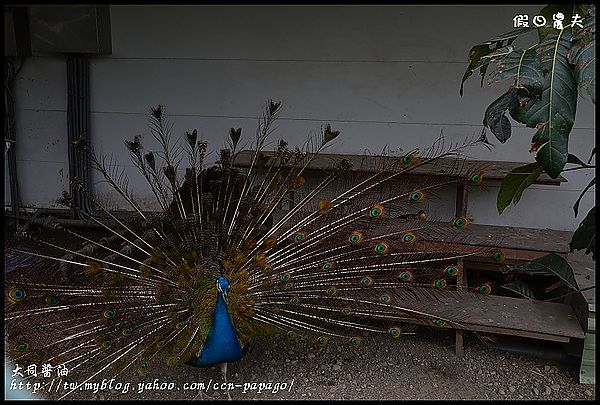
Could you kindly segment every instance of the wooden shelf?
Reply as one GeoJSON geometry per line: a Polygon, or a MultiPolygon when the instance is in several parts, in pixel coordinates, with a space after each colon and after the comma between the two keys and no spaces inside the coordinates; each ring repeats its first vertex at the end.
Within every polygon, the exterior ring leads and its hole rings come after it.
{"type": "MultiPolygon", "coordinates": [[[[470,160],[447,158],[440,158],[433,163],[416,168],[406,175],[451,176],[459,166],[462,172],[483,168],[485,171],[484,176],[485,180],[502,181],[511,170],[527,164],[522,162],[498,161],[470,160]]],[[[351,171],[358,172],[376,172],[384,165],[392,160],[397,160],[401,157],[393,157],[362,155],[336,154],[319,154],[306,169],[311,170],[331,170],[343,159],[347,159],[352,165],[351,171]]],[[[245,150],[239,153],[234,165],[241,168],[250,167],[253,151],[245,150]]],[[[567,180],[560,175],[557,179],[553,179],[543,172],[533,184],[559,185],[567,180]]],[[[271,156],[274,152],[263,152],[266,156],[271,156]]]]}

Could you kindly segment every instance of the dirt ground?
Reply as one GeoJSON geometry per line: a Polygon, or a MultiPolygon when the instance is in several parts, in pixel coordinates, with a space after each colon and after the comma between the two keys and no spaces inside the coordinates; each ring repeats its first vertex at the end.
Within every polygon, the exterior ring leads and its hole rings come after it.
{"type": "MultiPolygon", "coordinates": [[[[233,400],[268,399],[466,399],[593,400],[596,394],[595,386],[578,384],[578,367],[501,351],[488,347],[472,337],[466,339],[465,354],[461,359],[455,356],[453,349],[453,333],[426,332],[419,337],[409,336],[398,339],[378,338],[358,349],[335,345],[318,349],[306,342],[291,342],[285,339],[255,342],[241,361],[228,365],[228,382],[234,386],[228,391],[233,400]]],[[[222,389],[223,378],[218,368],[169,367],[160,365],[145,380],[133,372],[120,375],[113,383],[113,388],[77,391],[64,399],[129,400],[155,399],[165,400],[198,400],[227,399],[226,389],[222,389]],[[188,384],[204,382],[205,387],[201,394],[188,384]],[[144,383],[144,390],[140,390],[140,383],[144,383]]],[[[105,375],[92,380],[101,384],[105,375]]]]}

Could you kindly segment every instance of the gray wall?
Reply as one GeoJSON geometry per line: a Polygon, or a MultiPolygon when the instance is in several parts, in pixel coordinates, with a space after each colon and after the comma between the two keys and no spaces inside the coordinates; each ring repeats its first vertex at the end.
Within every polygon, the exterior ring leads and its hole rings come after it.
{"type": "MultiPolygon", "coordinates": [[[[462,99],[458,92],[470,46],[512,29],[512,18],[520,13],[535,15],[541,6],[111,6],[113,54],[91,59],[91,120],[93,144],[98,151],[111,154],[125,166],[134,195],[150,207],[152,197],[130,163],[123,142],[139,133],[145,135],[146,148],[156,149],[147,129],[147,112],[150,105],[165,104],[177,135],[196,127],[214,150],[221,147],[230,127],[243,127],[245,136],[252,137],[263,105],[268,98],[284,101],[278,134],[298,146],[310,132],[329,122],[343,133],[328,152],[347,153],[378,152],[386,145],[395,148],[428,147],[443,130],[449,141],[460,141],[480,134],[484,109],[509,83],[479,88],[477,76],[467,83],[462,99]]],[[[18,166],[23,203],[31,207],[52,207],[61,190],[69,187],[66,142],[66,63],[61,57],[36,57],[28,59],[17,81],[18,166]]],[[[519,205],[508,208],[501,217],[495,207],[497,184],[473,192],[469,198],[471,218],[478,223],[574,230],[581,218],[573,218],[572,205],[593,174],[577,171],[564,174],[569,181],[558,187],[537,185],[526,191],[519,205]]],[[[534,156],[528,153],[533,130],[514,126],[512,140],[491,150],[478,148],[467,151],[471,158],[531,162],[534,156]]],[[[586,160],[594,143],[595,114],[590,103],[582,99],[571,136],[571,151],[586,160]]],[[[127,207],[100,181],[94,185],[98,193],[113,209],[127,207]]],[[[593,205],[593,188],[581,204],[582,215],[593,205]]],[[[5,187],[5,203],[11,200],[5,187]]]]}

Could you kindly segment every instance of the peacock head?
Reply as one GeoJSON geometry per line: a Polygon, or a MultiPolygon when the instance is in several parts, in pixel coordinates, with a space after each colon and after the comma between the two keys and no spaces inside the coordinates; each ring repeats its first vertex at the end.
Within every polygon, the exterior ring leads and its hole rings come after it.
{"type": "Polygon", "coordinates": [[[218,292],[219,292],[225,301],[226,303],[227,301],[228,293],[230,288],[230,284],[228,279],[224,276],[219,276],[217,279],[216,283],[218,292]]]}

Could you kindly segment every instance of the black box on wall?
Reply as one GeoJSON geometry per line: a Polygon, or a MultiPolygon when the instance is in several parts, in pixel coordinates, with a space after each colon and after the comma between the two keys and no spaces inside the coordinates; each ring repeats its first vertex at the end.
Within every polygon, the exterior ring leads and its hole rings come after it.
{"type": "Polygon", "coordinates": [[[54,53],[110,54],[112,50],[110,19],[110,7],[106,5],[68,5],[64,6],[29,6],[29,24],[31,39],[31,48],[34,55],[54,53]]]}

